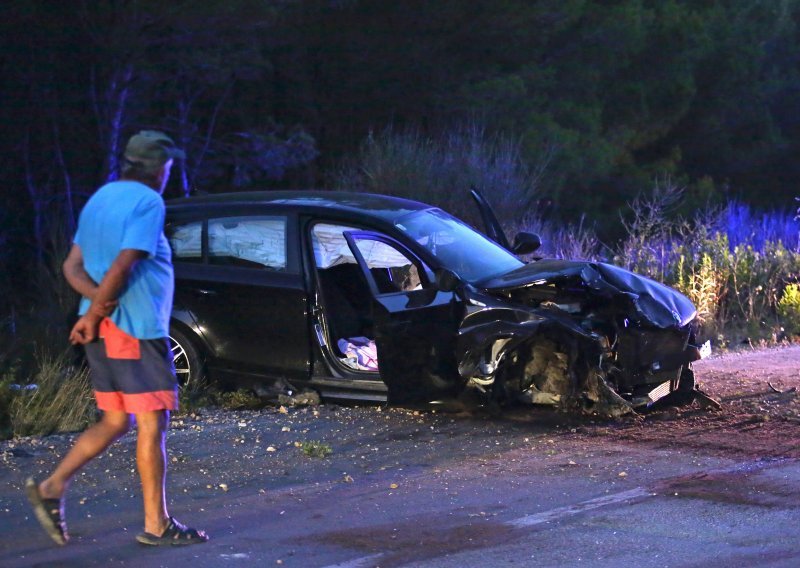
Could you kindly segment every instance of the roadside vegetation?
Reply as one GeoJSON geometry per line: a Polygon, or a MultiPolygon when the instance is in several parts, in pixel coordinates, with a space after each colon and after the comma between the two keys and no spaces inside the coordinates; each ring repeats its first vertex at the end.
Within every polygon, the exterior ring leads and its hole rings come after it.
{"type": "Polygon", "coordinates": [[[647,276],[678,289],[691,299],[699,312],[701,340],[710,339],[715,349],[735,348],[741,345],[768,345],[795,340],[800,336],[800,226],[797,215],[785,211],[756,213],[743,203],[731,202],[724,206],[711,206],[692,212],[690,217],[680,212],[684,189],[669,180],[656,182],[649,192],[633,200],[618,216],[625,235],[617,242],[609,245],[601,241],[589,226],[554,227],[550,224],[528,220],[515,227],[524,230],[540,230],[544,243],[542,255],[610,262],[647,276]]]}
{"type": "Polygon", "coordinates": [[[44,353],[38,358],[35,373],[28,384],[12,383],[12,376],[5,376],[0,384],[4,392],[0,401],[3,406],[0,411],[7,419],[6,423],[0,425],[1,433],[8,437],[51,434],[57,432],[80,431],[95,420],[96,410],[86,367],[82,365],[76,365],[71,359],[69,351],[57,355],[44,353]]]}

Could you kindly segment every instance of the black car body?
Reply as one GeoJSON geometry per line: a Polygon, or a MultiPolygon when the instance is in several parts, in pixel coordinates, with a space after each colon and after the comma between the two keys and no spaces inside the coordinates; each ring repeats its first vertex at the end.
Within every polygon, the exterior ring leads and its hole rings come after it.
{"type": "Polygon", "coordinates": [[[312,388],[324,396],[407,402],[450,398],[473,388],[498,401],[519,400],[619,413],[674,391],[694,391],[690,363],[702,355],[694,340],[695,308],[688,299],[669,287],[608,264],[546,259],[523,263],[513,252],[531,251],[539,240],[533,235],[520,234],[510,246],[485,201],[475,193],[491,239],[440,210],[418,202],[378,195],[317,191],[227,193],[169,201],[166,231],[173,250],[176,285],[171,334],[184,380],[194,380],[201,373],[255,385],[278,385],[289,390],[312,388]]]}

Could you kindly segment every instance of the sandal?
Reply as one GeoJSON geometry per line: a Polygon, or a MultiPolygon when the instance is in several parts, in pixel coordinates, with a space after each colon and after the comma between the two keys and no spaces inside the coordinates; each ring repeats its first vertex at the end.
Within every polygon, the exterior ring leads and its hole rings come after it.
{"type": "Polygon", "coordinates": [[[157,536],[151,533],[143,532],[136,536],[136,540],[142,544],[154,546],[185,545],[203,543],[210,539],[205,532],[193,528],[187,527],[180,523],[172,517],[169,517],[169,524],[161,536],[157,536]]]}
{"type": "Polygon", "coordinates": [[[33,477],[28,477],[25,482],[25,493],[34,510],[36,518],[47,533],[58,545],[65,545],[69,539],[64,512],[64,499],[53,499],[43,498],[39,491],[38,484],[33,477]]]}

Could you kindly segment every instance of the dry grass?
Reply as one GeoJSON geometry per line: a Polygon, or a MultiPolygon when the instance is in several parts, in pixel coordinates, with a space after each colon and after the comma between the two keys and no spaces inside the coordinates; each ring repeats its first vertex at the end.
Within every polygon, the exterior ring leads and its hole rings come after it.
{"type": "Polygon", "coordinates": [[[216,387],[207,377],[202,377],[201,379],[193,381],[186,385],[181,385],[179,389],[179,409],[176,415],[185,415],[194,413],[205,407],[215,406],[220,404],[221,394],[216,387]]]}
{"type": "Polygon", "coordinates": [[[222,408],[229,410],[241,410],[262,408],[266,403],[250,390],[242,388],[231,392],[223,392],[219,397],[219,403],[222,408]]]}
{"type": "Polygon", "coordinates": [[[29,382],[38,386],[34,389],[17,391],[10,399],[8,409],[13,436],[46,435],[58,432],[68,432],[81,430],[94,421],[96,416],[96,409],[86,367],[73,365],[68,351],[56,356],[45,353],[38,358],[38,369],[29,382]]]}

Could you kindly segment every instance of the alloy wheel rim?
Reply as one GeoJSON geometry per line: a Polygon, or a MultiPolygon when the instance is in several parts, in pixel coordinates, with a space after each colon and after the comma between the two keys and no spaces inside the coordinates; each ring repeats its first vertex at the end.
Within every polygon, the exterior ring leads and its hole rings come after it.
{"type": "Polygon", "coordinates": [[[185,349],[171,336],[169,338],[175,372],[179,385],[184,386],[189,383],[191,376],[191,368],[188,356],[185,349]]]}

